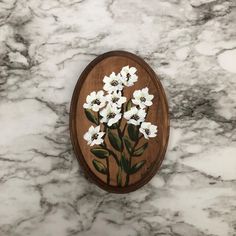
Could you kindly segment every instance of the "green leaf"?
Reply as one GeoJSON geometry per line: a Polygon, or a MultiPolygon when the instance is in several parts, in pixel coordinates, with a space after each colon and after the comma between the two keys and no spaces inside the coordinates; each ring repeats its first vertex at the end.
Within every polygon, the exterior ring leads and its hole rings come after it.
{"type": "Polygon", "coordinates": [[[110,126],[107,126],[107,128],[112,129],[117,129],[117,123],[114,124],[110,126]]]}
{"type": "Polygon", "coordinates": [[[126,107],[126,109],[124,110],[129,111],[130,110],[132,106],[132,102],[131,99],[127,102],[126,107]]]}
{"type": "Polygon", "coordinates": [[[122,141],[118,135],[116,134],[115,134],[109,130],[108,131],[108,137],[111,144],[113,148],[114,148],[119,151],[122,151],[123,148],[122,141]]]}
{"type": "Polygon", "coordinates": [[[148,145],[147,141],[146,143],[134,151],[133,156],[141,156],[147,147],[148,145]]]}
{"type": "Polygon", "coordinates": [[[139,133],[138,126],[136,126],[132,124],[128,124],[128,132],[129,136],[132,141],[136,141],[138,138],[139,133]]]}
{"type": "Polygon", "coordinates": [[[129,153],[130,155],[132,151],[132,146],[130,140],[126,135],[125,137],[123,137],[124,142],[127,150],[129,153]]]}
{"type": "Polygon", "coordinates": [[[98,120],[94,113],[89,109],[84,109],[86,117],[88,118],[88,120],[96,124],[97,126],[99,124],[98,120]]]}
{"type": "Polygon", "coordinates": [[[123,170],[127,173],[129,173],[129,162],[126,158],[124,154],[122,152],[121,159],[121,165],[123,170]]]}
{"type": "Polygon", "coordinates": [[[96,157],[104,159],[103,158],[109,157],[108,156],[110,155],[109,151],[105,150],[107,149],[99,148],[94,148],[90,149],[91,153],[93,153],[96,157]]]}
{"type": "Polygon", "coordinates": [[[94,159],[92,162],[94,166],[97,171],[103,174],[107,174],[108,172],[107,168],[104,164],[99,161],[94,159]]]}
{"type": "Polygon", "coordinates": [[[146,161],[144,160],[142,161],[141,161],[135,164],[130,168],[129,173],[130,174],[134,174],[139,170],[142,168],[146,161]]]}

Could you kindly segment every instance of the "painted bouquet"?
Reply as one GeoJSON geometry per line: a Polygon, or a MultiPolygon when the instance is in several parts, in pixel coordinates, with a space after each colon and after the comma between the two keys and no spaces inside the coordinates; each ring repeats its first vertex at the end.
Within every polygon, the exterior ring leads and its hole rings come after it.
{"type": "Polygon", "coordinates": [[[124,95],[124,88],[132,86],[137,82],[138,78],[136,74],[137,68],[126,66],[121,69],[120,73],[116,74],[113,71],[110,76],[105,76],[103,80],[104,83],[103,90],[91,92],[87,97],[83,106],[87,119],[97,126],[91,126],[84,135],[84,139],[86,140],[88,145],[93,146],[90,150],[96,157],[92,162],[95,169],[100,173],[106,175],[107,184],[110,184],[110,179],[109,158],[114,158],[117,165],[117,171],[116,176],[117,186],[128,186],[130,175],[137,173],[145,164],[145,159],[135,164],[132,164],[132,157],[138,157],[143,154],[149,143],[145,142],[142,146],[139,146],[139,141],[144,138],[145,140],[157,136],[157,126],[145,121],[146,116],[149,108],[152,104],[153,95],[149,94],[149,91],[147,87],[134,91],[133,98],[127,101],[127,99],[124,95]],[[106,135],[112,148],[108,148],[105,139],[106,135]],[[106,159],[105,163],[98,159],[106,159]],[[125,174],[124,178],[121,177],[125,174]]]}

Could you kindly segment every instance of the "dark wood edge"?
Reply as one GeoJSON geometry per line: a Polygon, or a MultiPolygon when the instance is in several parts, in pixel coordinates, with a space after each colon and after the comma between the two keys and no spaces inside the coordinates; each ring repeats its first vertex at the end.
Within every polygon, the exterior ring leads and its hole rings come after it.
{"type": "Polygon", "coordinates": [[[131,192],[136,190],[143,186],[150,181],[152,177],[156,174],[160,167],[163,161],[166,152],[169,136],[169,131],[170,127],[169,120],[169,113],[167,99],[163,88],[157,76],[150,66],[141,58],[136,55],[126,51],[109,51],[97,57],[89,63],[80,76],[77,82],[72,96],[70,110],[70,134],[71,140],[75,154],[80,164],[85,171],[86,176],[94,182],[101,188],[109,192],[122,194],[131,192]],[[105,183],[101,180],[91,171],[84,158],[82,152],[78,143],[78,139],[73,137],[77,137],[76,126],[76,122],[75,118],[79,92],[80,91],[84,81],[91,70],[94,66],[104,59],[112,56],[122,56],[127,57],[135,61],[143,67],[149,74],[159,92],[161,92],[160,98],[162,97],[165,105],[164,107],[166,114],[165,126],[167,130],[166,140],[163,141],[164,147],[162,147],[162,152],[160,155],[160,161],[156,163],[148,174],[142,179],[136,183],[125,187],[110,186],[105,183]]]}

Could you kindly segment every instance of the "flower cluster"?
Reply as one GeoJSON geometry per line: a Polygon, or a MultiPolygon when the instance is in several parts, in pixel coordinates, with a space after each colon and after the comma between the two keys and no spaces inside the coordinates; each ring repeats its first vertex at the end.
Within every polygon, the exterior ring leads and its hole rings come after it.
{"type": "MultiPolygon", "coordinates": [[[[139,131],[143,135],[145,139],[148,139],[156,136],[157,132],[157,126],[153,125],[149,122],[145,122],[146,117],[148,108],[152,105],[153,95],[149,94],[149,89],[146,87],[140,90],[135,90],[133,94],[133,98],[129,100],[131,107],[124,112],[123,105],[127,102],[127,98],[123,95],[123,91],[124,87],[128,87],[133,86],[136,81],[137,83],[138,77],[136,73],[137,71],[136,67],[131,67],[127,65],[121,69],[120,73],[116,74],[113,71],[109,76],[105,76],[103,80],[104,83],[103,90],[91,92],[87,97],[83,107],[94,112],[98,112],[98,122],[103,123],[105,127],[109,128],[113,126],[118,124],[123,116],[127,121],[127,123],[138,127],[139,131]]],[[[84,138],[90,146],[103,144],[104,138],[105,132],[100,132],[100,125],[94,128],[93,126],[90,127],[87,133],[85,133],[84,138]]]]}

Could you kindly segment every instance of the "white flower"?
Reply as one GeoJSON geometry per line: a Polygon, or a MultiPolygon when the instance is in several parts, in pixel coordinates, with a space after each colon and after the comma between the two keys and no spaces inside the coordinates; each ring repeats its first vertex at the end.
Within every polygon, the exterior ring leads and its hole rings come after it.
{"type": "Polygon", "coordinates": [[[127,124],[128,123],[130,123],[134,125],[138,125],[142,122],[144,121],[146,114],[145,110],[141,109],[137,109],[136,107],[132,107],[130,110],[124,113],[124,118],[128,120],[127,124]]]}
{"type": "Polygon", "coordinates": [[[101,114],[102,118],[100,121],[103,123],[107,123],[108,126],[111,126],[116,123],[120,120],[122,115],[121,116],[120,109],[113,105],[112,107],[110,104],[107,104],[107,105],[104,109],[100,111],[100,116],[101,114]]]}
{"type": "Polygon", "coordinates": [[[112,105],[116,105],[117,107],[121,107],[123,103],[125,103],[127,99],[125,99],[127,98],[121,95],[121,91],[116,91],[112,93],[107,95],[106,98],[109,104],[110,103],[112,105]]]}
{"type": "Polygon", "coordinates": [[[105,106],[106,101],[106,97],[104,95],[104,91],[101,90],[97,92],[94,91],[89,94],[91,95],[88,95],[86,99],[86,103],[83,104],[83,107],[87,109],[91,109],[96,112],[101,108],[105,106]]]}
{"type": "Polygon", "coordinates": [[[84,137],[84,139],[89,143],[87,144],[91,146],[95,145],[99,145],[104,142],[103,138],[102,138],[105,133],[104,132],[100,132],[100,126],[94,127],[95,126],[91,126],[88,131],[88,132],[85,133],[83,137],[84,137]]]}
{"type": "Polygon", "coordinates": [[[156,137],[157,133],[157,126],[153,125],[149,122],[143,122],[141,125],[140,129],[139,130],[142,134],[143,132],[144,137],[147,139],[149,139],[149,137],[156,137]]]}
{"type": "Polygon", "coordinates": [[[113,71],[112,73],[109,77],[105,76],[103,80],[104,84],[103,89],[108,92],[111,93],[118,90],[122,90],[123,88],[122,81],[121,81],[119,73],[117,76],[113,71]]]}
{"type": "Polygon", "coordinates": [[[152,101],[152,100],[154,96],[152,95],[150,95],[148,91],[149,91],[147,87],[146,87],[141,90],[135,90],[133,94],[134,99],[132,99],[133,104],[138,105],[139,105],[140,108],[145,108],[147,106],[151,106],[153,104],[152,101]]]}
{"type": "Polygon", "coordinates": [[[129,87],[130,86],[134,85],[135,81],[136,83],[138,79],[138,76],[135,74],[137,70],[135,67],[124,66],[126,67],[123,67],[120,73],[121,75],[121,79],[124,85],[129,87]]]}

